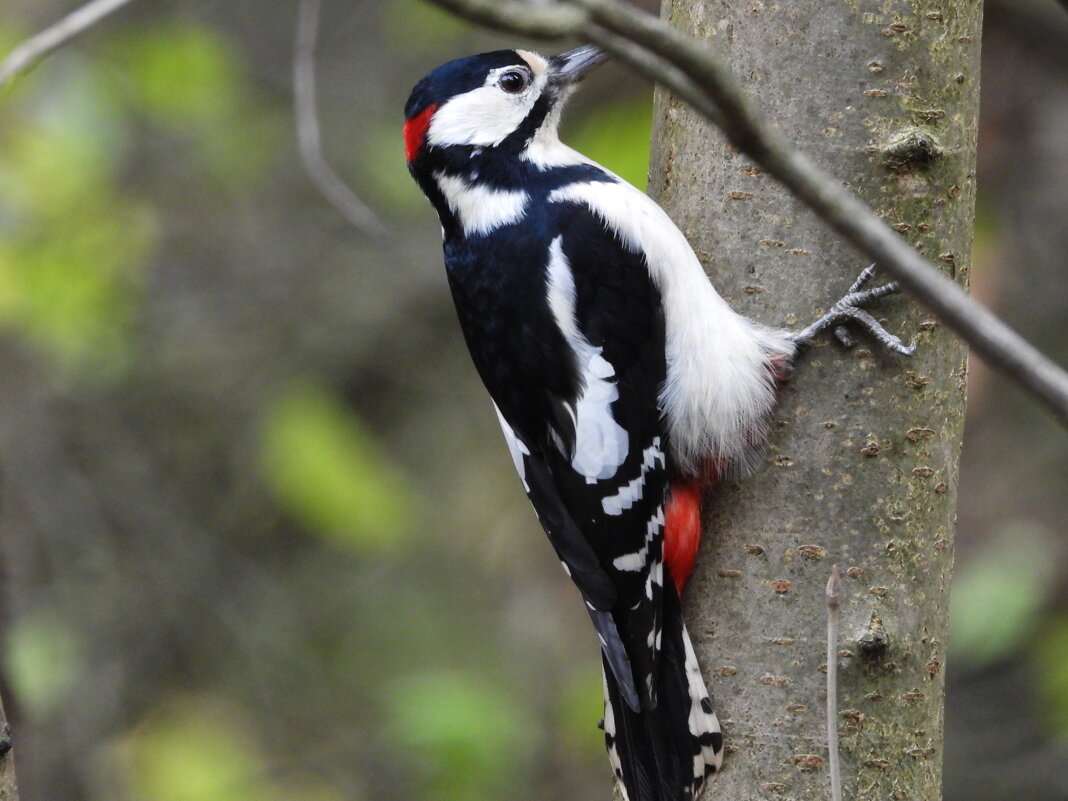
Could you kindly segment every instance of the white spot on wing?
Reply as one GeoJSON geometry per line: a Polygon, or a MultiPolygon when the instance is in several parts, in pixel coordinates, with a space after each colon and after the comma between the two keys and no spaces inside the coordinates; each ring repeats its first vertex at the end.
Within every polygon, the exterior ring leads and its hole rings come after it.
{"type": "Polygon", "coordinates": [[[548,302],[556,322],[574,353],[582,385],[581,392],[571,411],[574,418],[576,437],[571,466],[590,483],[612,477],[626,458],[629,446],[628,434],[613,418],[611,406],[619,397],[614,368],[601,354],[602,348],[593,346],[579,329],[575,314],[575,285],[571,268],[562,249],[562,238],[558,236],[551,243],[548,267],[547,290],[548,302]]]}
{"type": "Polygon", "coordinates": [[[613,560],[613,565],[617,570],[631,572],[641,571],[645,566],[648,555],[648,546],[644,546],[635,552],[618,557],[613,560]]]}
{"type": "Polygon", "coordinates": [[[470,183],[461,177],[438,172],[434,177],[451,210],[456,216],[467,235],[484,235],[502,226],[517,222],[523,217],[529,200],[528,194],[524,191],[500,190],[470,183]]]}

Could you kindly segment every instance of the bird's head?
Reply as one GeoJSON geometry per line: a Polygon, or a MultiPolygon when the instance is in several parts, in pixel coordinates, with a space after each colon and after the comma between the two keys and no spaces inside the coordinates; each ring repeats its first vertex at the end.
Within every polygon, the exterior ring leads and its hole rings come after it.
{"type": "Polygon", "coordinates": [[[555,136],[560,110],[571,89],[594,67],[607,57],[598,47],[586,45],[550,58],[525,50],[503,50],[471,56],[446,63],[430,73],[415,86],[406,105],[404,133],[407,159],[412,168],[434,150],[460,147],[488,150],[497,149],[504,153],[519,154],[538,135],[555,136]]]}

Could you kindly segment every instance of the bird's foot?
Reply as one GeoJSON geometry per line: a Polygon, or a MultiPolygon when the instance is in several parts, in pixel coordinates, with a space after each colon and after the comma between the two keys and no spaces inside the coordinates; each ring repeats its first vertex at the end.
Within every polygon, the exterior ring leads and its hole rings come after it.
{"type": "Polygon", "coordinates": [[[831,328],[835,336],[844,347],[851,348],[857,343],[846,327],[846,322],[854,322],[868,331],[870,335],[887,349],[905,355],[912,355],[916,348],[915,343],[907,345],[899,338],[888,331],[864,307],[885,296],[898,293],[900,289],[897,282],[891,282],[877,287],[863,288],[876,271],[874,264],[863,270],[844,296],[834,304],[828,312],[803,330],[793,334],[791,338],[798,347],[807,345],[824,329],[831,328]]]}

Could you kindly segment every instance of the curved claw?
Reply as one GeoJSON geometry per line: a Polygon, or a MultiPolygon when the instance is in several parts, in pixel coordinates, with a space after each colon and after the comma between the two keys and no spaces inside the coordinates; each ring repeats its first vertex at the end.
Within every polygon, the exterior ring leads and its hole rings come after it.
{"type": "Polygon", "coordinates": [[[881,298],[899,292],[898,282],[891,282],[881,286],[862,289],[875,273],[875,265],[873,264],[863,270],[844,296],[833,305],[829,311],[809,326],[791,337],[798,346],[807,344],[824,329],[832,326],[836,337],[846,348],[855,346],[855,341],[845,328],[844,323],[850,321],[857,323],[868,331],[871,336],[887,349],[906,356],[914,354],[916,347],[915,343],[907,345],[898,337],[886,330],[864,307],[881,298]]]}
{"type": "Polygon", "coordinates": [[[887,349],[905,355],[911,355],[915,352],[916,344],[905,345],[900,338],[886,330],[872,315],[862,308],[848,308],[843,310],[848,318],[859,324],[867,330],[869,334],[887,349]]]}
{"type": "Polygon", "coordinates": [[[861,289],[871,278],[874,274],[876,270],[876,264],[874,263],[866,268],[859,274],[857,278],[847,291],[847,295],[854,293],[861,289]]]}
{"type": "Polygon", "coordinates": [[[857,341],[848,330],[847,326],[840,324],[834,327],[833,332],[834,336],[843,347],[850,350],[856,346],[857,341]]]}

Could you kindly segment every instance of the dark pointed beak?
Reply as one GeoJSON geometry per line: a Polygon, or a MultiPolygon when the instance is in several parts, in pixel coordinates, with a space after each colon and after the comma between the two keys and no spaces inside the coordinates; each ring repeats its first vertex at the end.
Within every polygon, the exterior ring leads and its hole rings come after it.
{"type": "Polygon", "coordinates": [[[593,45],[585,45],[549,58],[550,82],[556,85],[571,85],[579,82],[595,67],[607,59],[608,55],[601,49],[593,45]]]}

